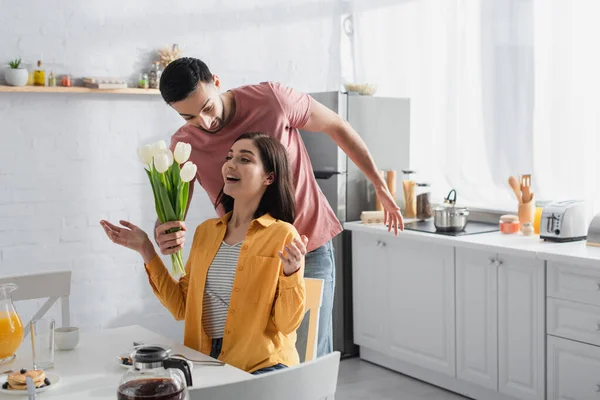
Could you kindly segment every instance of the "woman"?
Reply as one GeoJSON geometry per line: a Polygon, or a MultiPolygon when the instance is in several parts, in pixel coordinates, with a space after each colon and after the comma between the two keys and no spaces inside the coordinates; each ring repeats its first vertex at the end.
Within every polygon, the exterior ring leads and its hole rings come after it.
{"type": "Polygon", "coordinates": [[[295,215],[295,206],[292,180],[285,149],[278,141],[262,133],[243,134],[232,146],[222,168],[224,186],[215,206],[223,207],[227,213],[224,218],[205,221],[196,230],[186,269],[186,275],[178,281],[172,279],[145,231],[126,221],[120,221],[122,228],[101,220],[107,236],[114,242],[139,252],[143,259],[153,291],[177,320],[185,320],[184,344],[241,369],[256,374],[295,365],[300,361],[295,347],[296,331],[304,316],[305,292],[303,273],[306,238],[294,239],[299,235],[292,225],[295,215]]]}

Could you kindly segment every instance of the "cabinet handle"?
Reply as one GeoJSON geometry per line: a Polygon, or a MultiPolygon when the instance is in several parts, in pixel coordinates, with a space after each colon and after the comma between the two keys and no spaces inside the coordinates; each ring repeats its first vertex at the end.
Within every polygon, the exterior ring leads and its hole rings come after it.
{"type": "Polygon", "coordinates": [[[377,247],[385,247],[386,245],[386,243],[382,241],[378,240],[377,243],[377,247]]]}
{"type": "Polygon", "coordinates": [[[600,385],[598,384],[596,385],[595,386],[595,392],[600,392],[600,385]]]}
{"type": "Polygon", "coordinates": [[[600,323],[599,321],[596,325],[596,331],[600,331],[600,323]]]}
{"type": "Polygon", "coordinates": [[[595,290],[600,290],[600,283],[597,283],[597,289],[595,290]]]}
{"type": "Polygon", "coordinates": [[[497,259],[498,258],[491,258],[489,259],[490,265],[497,267],[503,264],[503,262],[502,261],[497,259]]]}

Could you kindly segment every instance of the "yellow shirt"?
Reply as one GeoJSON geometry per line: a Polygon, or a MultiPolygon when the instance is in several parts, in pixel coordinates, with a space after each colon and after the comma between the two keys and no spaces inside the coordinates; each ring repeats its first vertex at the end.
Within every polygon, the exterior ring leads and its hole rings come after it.
{"type": "MultiPolygon", "coordinates": [[[[246,371],[251,372],[280,363],[290,366],[300,363],[295,346],[296,330],[304,317],[305,305],[304,263],[300,270],[289,276],[283,275],[283,265],[277,254],[299,234],[292,225],[265,214],[251,223],[241,248],[226,321],[221,354],[218,358],[226,363],[246,371]]],[[[231,212],[222,218],[205,221],[196,230],[189,258],[186,265],[186,275],[177,282],[173,279],[158,256],[154,257],[146,267],[152,289],[161,302],[177,320],[185,320],[184,345],[210,355],[212,340],[205,334],[202,323],[202,308],[207,271],[224,238],[231,212]]]]}

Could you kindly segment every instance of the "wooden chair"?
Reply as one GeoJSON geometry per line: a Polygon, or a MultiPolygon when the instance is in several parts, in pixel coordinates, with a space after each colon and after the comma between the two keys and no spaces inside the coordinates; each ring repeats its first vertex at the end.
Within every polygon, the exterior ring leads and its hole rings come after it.
{"type": "Polygon", "coordinates": [[[340,358],[340,352],[334,352],[330,354],[309,362],[302,363],[294,367],[263,374],[254,378],[250,376],[248,380],[215,386],[200,388],[189,388],[189,400],[277,400],[281,399],[290,400],[333,400],[336,391],[340,358]]]}
{"type": "Polygon", "coordinates": [[[305,362],[311,361],[316,357],[317,351],[319,324],[319,318],[323,295],[323,280],[321,279],[305,278],[306,296],[306,306],[305,313],[310,311],[309,318],[305,358],[305,362]]]}
{"type": "Polygon", "coordinates": [[[12,299],[14,302],[18,301],[47,298],[49,298],[34,315],[28,323],[24,325],[24,337],[28,336],[30,329],[30,322],[43,317],[60,298],[61,304],[61,318],[62,326],[66,327],[70,325],[70,311],[69,298],[71,287],[71,271],[60,271],[54,272],[25,275],[12,276],[0,278],[0,284],[9,283],[17,284],[18,289],[12,293],[12,299]]]}

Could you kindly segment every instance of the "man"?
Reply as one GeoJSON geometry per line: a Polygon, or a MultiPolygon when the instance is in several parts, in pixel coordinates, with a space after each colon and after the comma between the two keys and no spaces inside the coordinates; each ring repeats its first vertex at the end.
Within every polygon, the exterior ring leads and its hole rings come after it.
{"type": "MultiPolygon", "coordinates": [[[[308,237],[308,244],[304,248],[304,238],[296,243],[305,255],[305,277],[324,279],[324,292],[319,324],[317,357],[332,352],[332,313],[335,278],[333,249],[331,239],[342,231],[342,227],[318,186],[314,176],[310,160],[298,130],[327,133],[372,182],[385,211],[385,218],[389,225],[388,231],[403,229],[403,220],[399,208],[390,193],[363,141],[354,129],[337,114],[310,97],[278,83],[269,82],[245,86],[220,93],[221,82],[201,60],[193,58],[181,58],[168,65],[163,72],[160,82],[160,89],[163,99],[188,122],[172,136],[171,149],[178,142],[190,143],[192,147],[191,161],[197,165],[197,181],[205,189],[213,205],[223,185],[221,169],[231,145],[241,134],[249,132],[263,132],[276,138],[287,148],[295,185],[297,208],[295,226],[300,235],[308,237]]],[[[183,247],[185,228],[184,222],[171,222],[156,227],[155,237],[162,253],[166,255],[179,251],[183,247]],[[167,232],[171,227],[182,226],[184,230],[174,233],[167,232]]],[[[306,340],[302,327],[298,333],[298,346],[302,355],[306,340]]]]}

